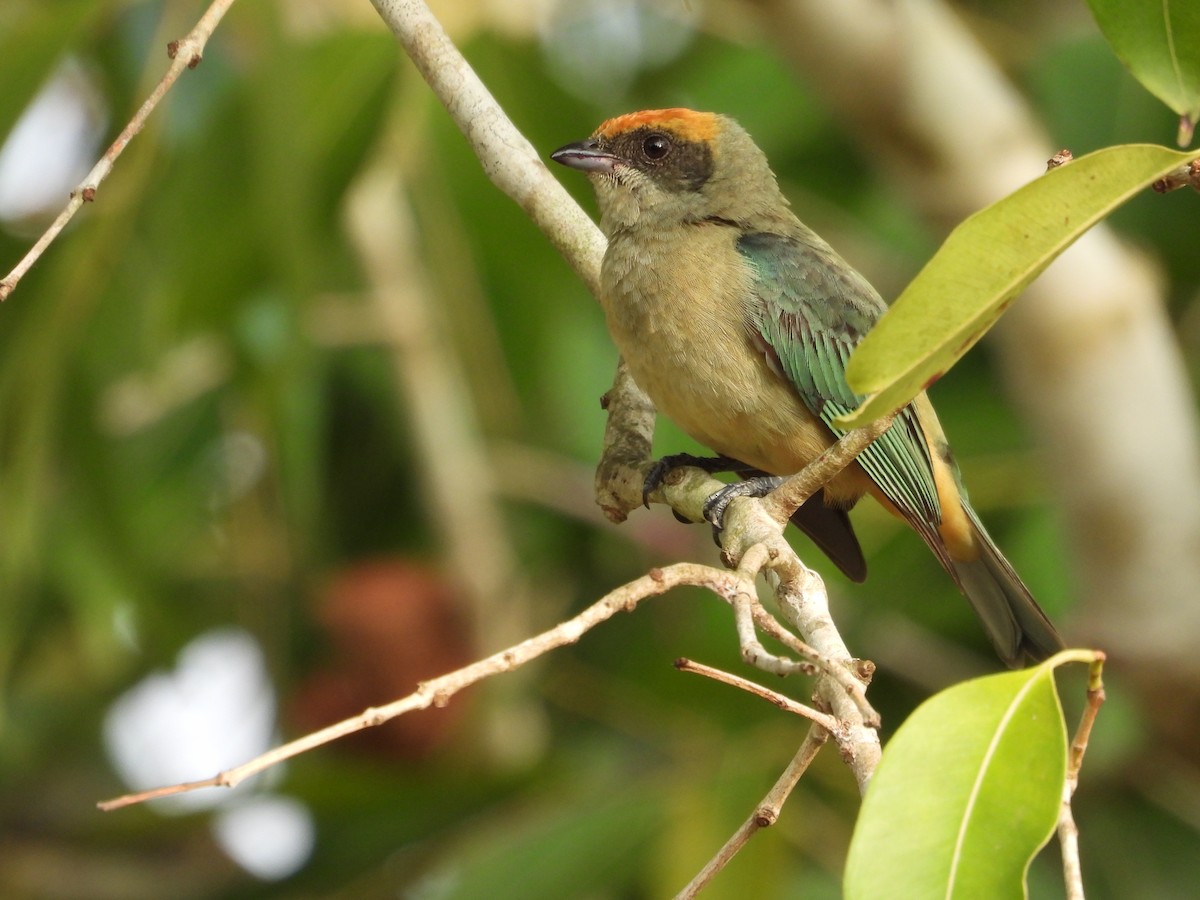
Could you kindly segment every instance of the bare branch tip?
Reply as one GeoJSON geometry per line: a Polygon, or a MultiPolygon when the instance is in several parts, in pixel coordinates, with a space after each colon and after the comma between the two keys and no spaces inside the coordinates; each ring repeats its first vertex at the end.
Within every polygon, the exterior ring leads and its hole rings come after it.
{"type": "Polygon", "coordinates": [[[1073,152],[1064,147],[1054,154],[1047,162],[1046,166],[1049,171],[1067,164],[1073,160],[1073,152]]]}
{"type": "Polygon", "coordinates": [[[607,519],[614,524],[620,524],[627,520],[627,514],[624,510],[617,506],[609,505],[601,505],[602,512],[607,519]]]}

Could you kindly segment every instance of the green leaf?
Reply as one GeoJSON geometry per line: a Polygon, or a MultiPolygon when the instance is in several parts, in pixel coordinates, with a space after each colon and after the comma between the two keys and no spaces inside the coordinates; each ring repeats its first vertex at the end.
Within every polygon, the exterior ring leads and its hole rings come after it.
{"type": "Polygon", "coordinates": [[[1200,5],[1193,0],[1088,0],[1097,24],[1116,55],[1144,87],[1182,117],[1179,145],[1190,144],[1192,128],[1200,115],[1200,5]]]}
{"type": "Polygon", "coordinates": [[[1025,876],[1031,859],[1050,837],[1057,819],[1066,773],[1066,730],[1049,663],[1033,668],[964,682],[929,699],[912,714],[888,744],[865,797],[848,853],[845,874],[845,898],[1017,898],[1025,897],[1025,876]]]}
{"type": "Polygon", "coordinates": [[[1052,261],[1092,225],[1137,192],[1190,159],[1191,154],[1152,145],[1126,145],[1101,150],[1054,169],[962,222],[854,351],[846,371],[847,382],[856,393],[869,395],[855,412],[836,419],[837,426],[852,429],[904,405],[951,367],[996,321],[1010,302],[1052,261]]]}

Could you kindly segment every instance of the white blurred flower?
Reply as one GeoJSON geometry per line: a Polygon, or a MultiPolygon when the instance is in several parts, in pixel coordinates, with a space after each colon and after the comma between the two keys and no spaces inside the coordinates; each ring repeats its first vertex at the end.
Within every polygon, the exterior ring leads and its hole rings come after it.
{"type": "Polygon", "coordinates": [[[99,155],[99,142],[106,124],[100,97],[80,65],[68,59],[48,81],[26,109],[0,147],[0,220],[15,222],[54,214],[66,204],[70,193],[89,171],[99,155]]]}
{"type": "Polygon", "coordinates": [[[666,64],[682,52],[694,35],[699,12],[691,4],[659,4],[637,0],[563,0],[549,8],[540,28],[542,44],[552,75],[566,90],[591,101],[621,96],[640,71],[666,64]]]}
{"type": "MultiPolygon", "coordinates": [[[[271,746],[274,728],[275,696],[267,675],[261,650],[255,639],[245,631],[231,629],[210,632],[192,641],[181,651],[175,671],[152,673],[116,700],[105,717],[104,734],[110,756],[124,781],[135,790],[204,778],[256,756],[271,746]]],[[[209,808],[227,799],[230,791],[223,789],[194,792],[159,801],[155,806],[165,812],[209,808]]]]}

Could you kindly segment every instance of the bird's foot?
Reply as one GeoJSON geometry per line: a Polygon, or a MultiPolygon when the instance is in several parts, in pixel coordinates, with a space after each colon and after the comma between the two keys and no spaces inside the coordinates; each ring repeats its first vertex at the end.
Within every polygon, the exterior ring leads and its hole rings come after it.
{"type": "Polygon", "coordinates": [[[761,475],[731,484],[715,492],[706,500],[702,510],[704,517],[714,528],[714,539],[723,530],[725,513],[731,501],[738,497],[751,497],[760,498],[768,494],[782,483],[783,478],[775,476],[761,475]]]}
{"type": "Polygon", "coordinates": [[[707,457],[700,457],[687,453],[678,453],[662,457],[653,463],[648,472],[644,484],[642,494],[643,504],[649,509],[649,495],[662,485],[668,473],[673,469],[686,466],[697,467],[711,474],[738,470],[744,468],[744,464],[725,456],[707,457]]]}

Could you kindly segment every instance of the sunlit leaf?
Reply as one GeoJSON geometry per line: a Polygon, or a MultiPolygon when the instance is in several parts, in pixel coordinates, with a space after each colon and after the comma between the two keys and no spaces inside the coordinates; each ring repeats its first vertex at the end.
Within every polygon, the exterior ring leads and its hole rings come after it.
{"type": "Polygon", "coordinates": [[[1035,668],[972,680],[943,691],[917,709],[889,742],[866,795],[850,847],[845,870],[846,898],[1024,898],[1025,874],[1032,857],[1048,839],[1056,823],[1066,773],[1066,731],[1049,663],[1035,668]]]}
{"type": "Polygon", "coordinates": [[[1087,0],[1100,29],[1116,55],[1144,87],[1181,116],[1180,145],[1185,147],[1190,141],[1193,127],[1200,116],[1200,5],[1192,0],[1087,0]]]}
{"type": "Polygon", "coordinates": [[[845,373],[851,389],[869,396],[855,412],[836,421],[840,427],[857,427],[905,404],[953,365],[997,320],[1007,305],[1052,261],[1092,225],[1145,186],[1187,161],[1191,155],[1152,145],[1127,145],[1100,150],[1050,171],[960,224],[857,348],[845,373]]]}

